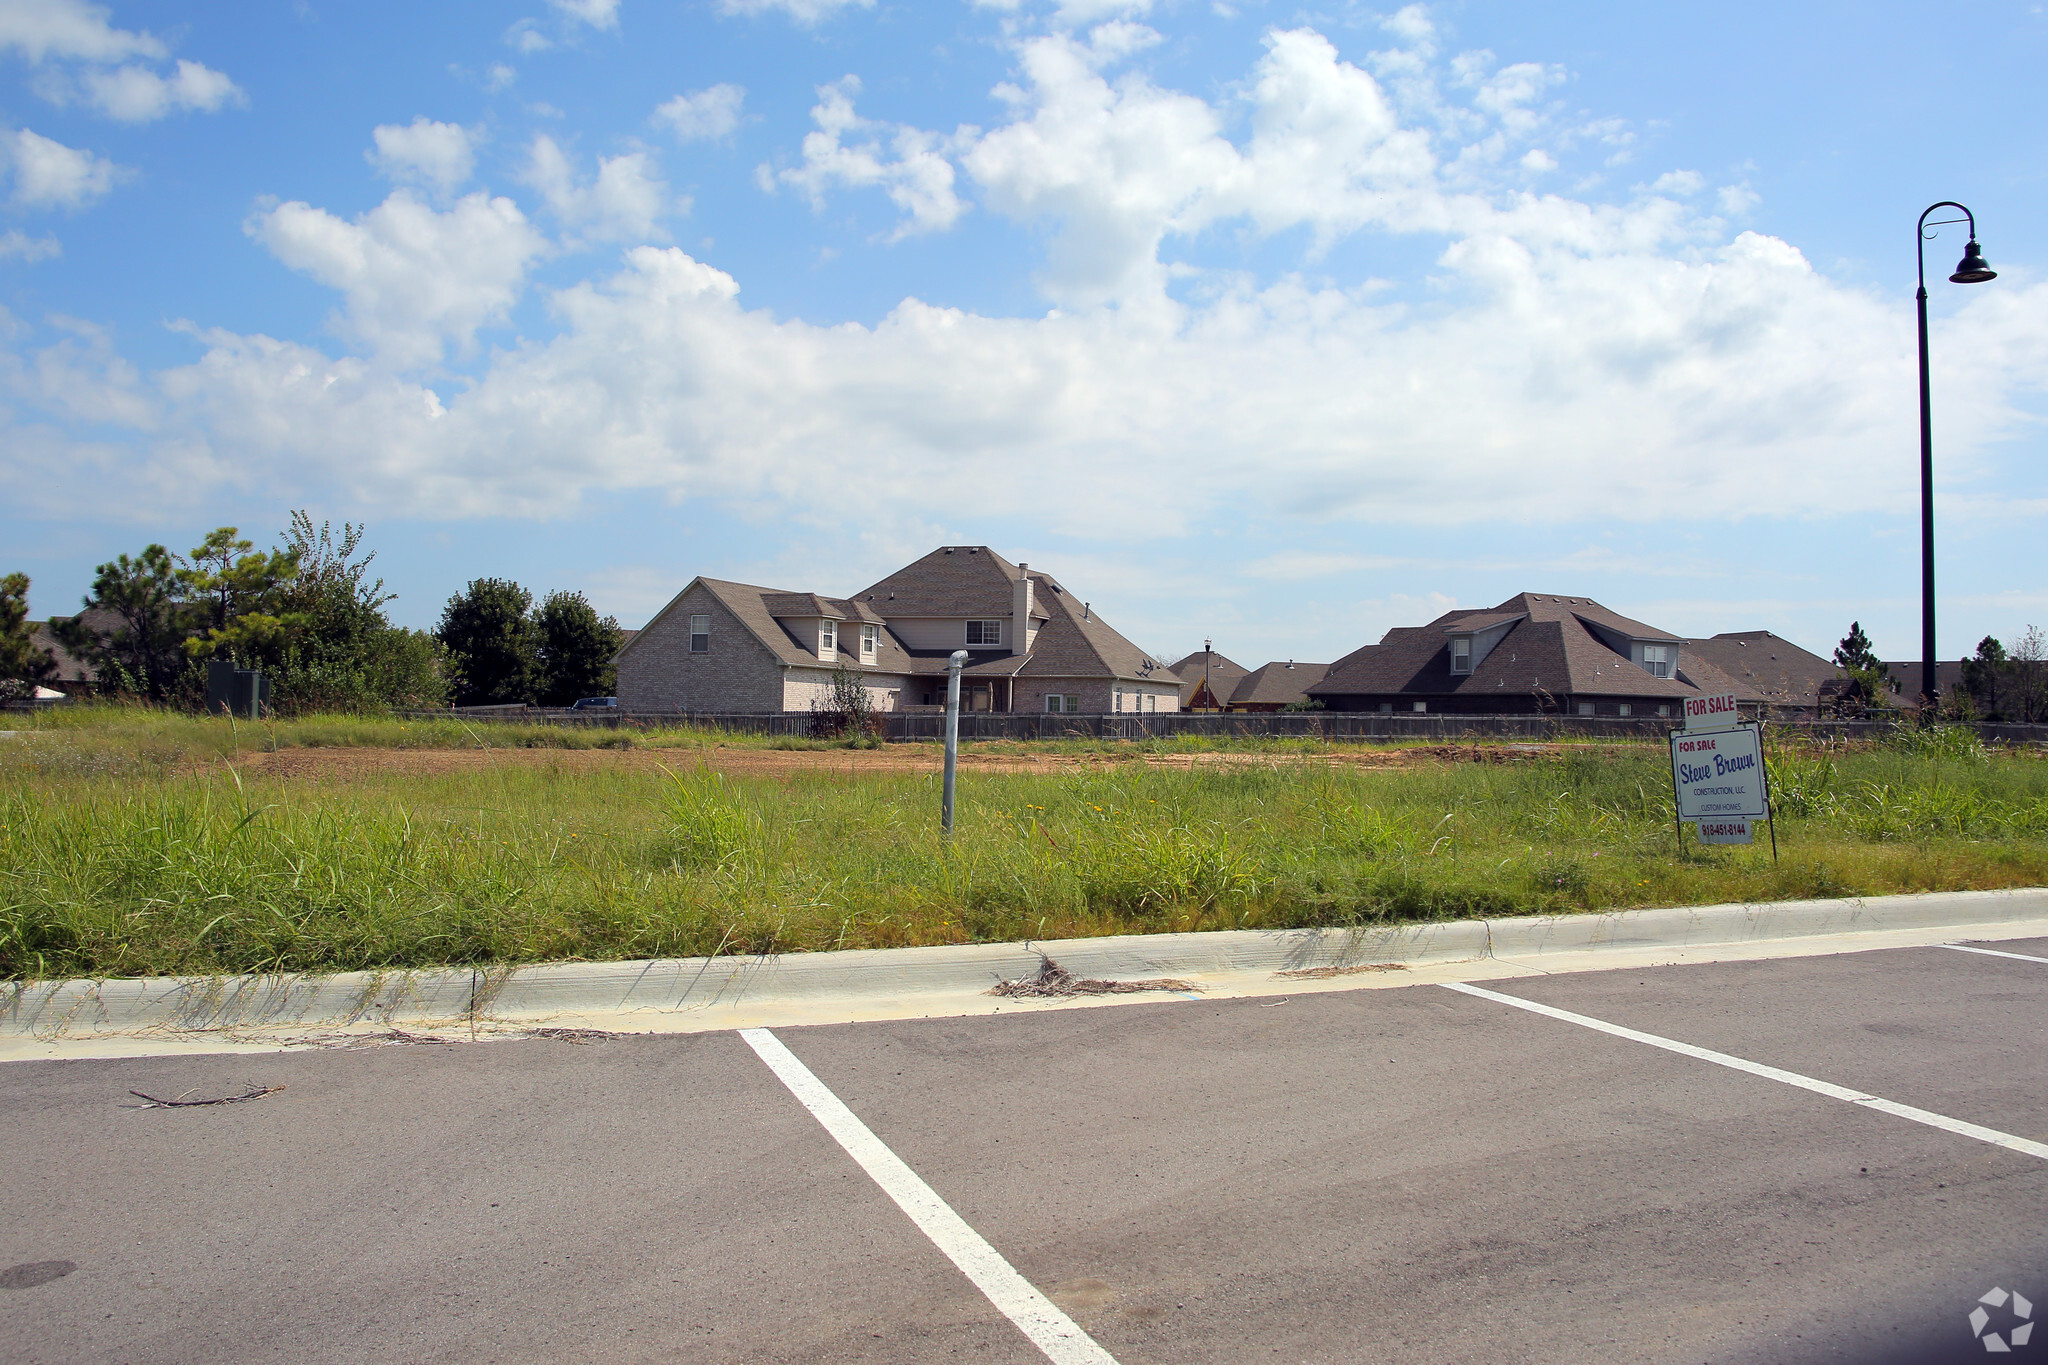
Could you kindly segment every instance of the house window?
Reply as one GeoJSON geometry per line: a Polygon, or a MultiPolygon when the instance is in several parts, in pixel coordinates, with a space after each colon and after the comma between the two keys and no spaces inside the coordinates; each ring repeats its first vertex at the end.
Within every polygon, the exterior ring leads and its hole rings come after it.
{"type": "Polygon", "coordinates": [[[1618,705],[1618,715],[1625,717],[1632,715],[1632,708],[1631,704],[1623,703],[1618,705]]]}
{"type": "Polygon", "coordinates": [[[1450,670],[1454,674],[1470,674],[1472,667],[1472,640],[1468,637],[1457,637],[1452,640],[1450,670]]]}
{"type": "Polygon", "coordinates": [[[1424,713],[1427,709],[1427,703],[1424,701],[1416,701],[1412,703],[1412,711],[1416,713],[1424,713]]]}
{"type": "Polygon", "coordinates": [[[1670,713],[1670,708],[1668,704],[1660,704],[1657,708],[1657,716],[1669,718],[1670,713]]]}
{"type": "Polygon", "coordinates": [[[828,660],[836,658],[837,646],[836,622],[827,620],[821,622],[819,630],[819,658],[828,660]]]}
{"type": "Polygon", "coordinates": [[[1589,702],[1580,702],[1577,709],[1579,715],[1583,717],[1592,717],[1595,713],[1595,708],[1593,703],[1589,702]]]}
{"type": "Polygon", "coordinates": [[[709,614],[698,614],[690,616],[690,653],[706,653],[709,649],[710,637],[709,614]]]}
{"type": "Polygon", "coordinates": [[[1378,708],[1379,712],[1383,714],[1390,714],[1393,710],[1393,704],[1390,702],[1381,702],[1378,708]]]}
{"type": "Polygon", "coordinates": [[[860,651],[862,662],[875,663],[879,645],[879,626],[872,624],[863,624],[861,628],[860,651]]]}
{"type": "Polygon", "coordinates": [[[1643,667],[1654,676],[1668,679],[1672,672],[1672,647],[1667,645],[1644,645],[1643,650],[1643,667]]]}
{"type": "Polygon", "coordinates": [[[966,623],[965,643],[970,646],[998,646],[1002,644],[1002,622],[999,618],[992,620],[971,620],[966,623]]]}
{"type": "Polygon", "coordinates": [[[1156,712],[1157,708],[1157,696],[1152,694],[1145,694],[1143,709],[1148,712],[1156,712]]]}
{"type": "Polygon", "coordinates": [[[1078,713],[1080,709],[1080,699],[1078,695],[1048,694],[1045,699],[1047,712],[1055,714],[1066,713],[1078,713]]]}

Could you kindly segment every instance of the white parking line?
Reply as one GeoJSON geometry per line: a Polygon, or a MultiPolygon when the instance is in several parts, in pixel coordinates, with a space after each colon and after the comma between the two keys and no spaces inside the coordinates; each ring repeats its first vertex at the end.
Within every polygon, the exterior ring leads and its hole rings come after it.
{"type": "Polygon", "coordinates": [[[1965,952],[2039,963],[2048,964],[2048,958],[1959,944],[1940,944],[1935,946],[1965,952]]]}
{"type": "Polygon", "coordinates": [[[1032,1285],[882,1142],[767,1028],[740,1029],[740,1035],[841,1146],[948,1258],[1056,1365],[1117,1365],[1116,1360],[1032,1285]]]}
{"type": "Polygon", "coordinates": [[[2028,1139],[1889,1100],[1727,1054],[1609,1023],[1598,1019],[1463,983],[1439,983],[1448,989],[1478,997],[1779,1082],[2042,1159],[2048,1159],[2048,1144],[2028,1139]]]}

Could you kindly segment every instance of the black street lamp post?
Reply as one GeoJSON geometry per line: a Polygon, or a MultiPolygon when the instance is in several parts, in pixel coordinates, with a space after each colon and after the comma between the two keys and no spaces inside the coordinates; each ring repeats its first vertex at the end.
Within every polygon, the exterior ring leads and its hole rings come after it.
{"type": "Polygon", "coordinates": [[[1949,281],[1967,285],[1997,278],[1981,254],[1970,209],[1953,201],[1942,201],[1929,207],[1921,214],[1917,236],[1919,285],[1917,290],[1921,445],[1922,631],[1922,669],[1921,706],[1930,718],[1937,701],[1936,629],[1932,442],[1928,342],[1927,291],[1925,285],[1924,244],[1930,237],[1929,228],[1960,222],[1969,224],[1969,238],[1964,255],[1949,281]],[[1965,217],[1928,223],[1928,215],[1943,207],[1957,208],[1965,217]]]}

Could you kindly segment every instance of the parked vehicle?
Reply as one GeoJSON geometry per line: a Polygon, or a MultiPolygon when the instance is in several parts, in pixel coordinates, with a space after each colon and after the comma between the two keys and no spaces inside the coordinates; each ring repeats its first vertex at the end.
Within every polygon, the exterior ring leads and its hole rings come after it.
{"type": "Polygon", "coordinates": [[[580,699],[573,703],[571,710],[616,709],[618,705],[617,697],[589,697],[580,699]]]}

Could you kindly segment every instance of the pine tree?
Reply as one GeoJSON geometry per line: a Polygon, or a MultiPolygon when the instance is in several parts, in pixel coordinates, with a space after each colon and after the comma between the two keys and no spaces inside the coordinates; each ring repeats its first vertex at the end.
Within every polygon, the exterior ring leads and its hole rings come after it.
{"type": "Polygon", "coordinates": [[[1884,664],[1877,656],[1868,637],[1862,630],[1859,622],[1852,622],[1851,631],[1840,642],[1834,653],[1834,661],[1849,684],[1842,701],[1857,708],[1865,710],[1887,704],[1889,693],[1896,690],[1897,684],[1884,664]]]}

